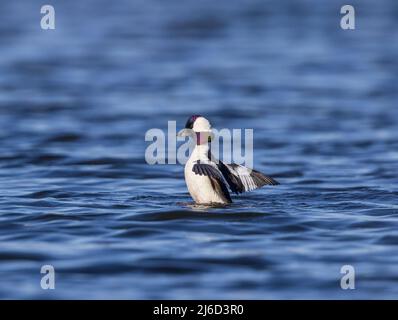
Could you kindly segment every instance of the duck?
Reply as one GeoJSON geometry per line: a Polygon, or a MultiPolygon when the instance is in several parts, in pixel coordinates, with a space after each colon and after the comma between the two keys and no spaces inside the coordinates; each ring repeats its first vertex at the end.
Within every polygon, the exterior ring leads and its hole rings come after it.
{"type": "Polygon", "coordinates": [[[226,164],[219,160],[214,158],[211,152],[210,142],[214,137],[210,121],[201,115],[192,115],[187,121],[184,128],[177,133],[177,137],[182,137],[191,136],[196,140],[196,144],[185,165],[184,172],[185,180],[189,193],[196,204],[205,205],[227,205],[232,203],[230,191],[236,194],[240,194],[246,192],[254,190],[266,185],[278,185],[279,183],[274,179],[256,170],[240,165],[234,163],[230,164],[226,164]]]}

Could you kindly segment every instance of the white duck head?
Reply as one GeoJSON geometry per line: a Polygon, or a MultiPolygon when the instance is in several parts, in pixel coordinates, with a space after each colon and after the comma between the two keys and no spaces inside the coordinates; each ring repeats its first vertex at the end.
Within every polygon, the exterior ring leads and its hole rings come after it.
{"type": "Polygon", "coordinates": [[[196,137],[198,145],[206,142],[210,142],[213,135],[211,125],[209,121],[204,117],[200,115],[192,115],[187,121],[184,129],[180,130],[176,136],[182,137],[189,136],[196,137]]]}

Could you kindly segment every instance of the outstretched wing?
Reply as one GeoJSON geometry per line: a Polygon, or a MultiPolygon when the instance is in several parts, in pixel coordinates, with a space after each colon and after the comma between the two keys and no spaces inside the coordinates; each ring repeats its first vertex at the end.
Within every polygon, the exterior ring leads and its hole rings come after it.
{"type": "Polygon", "coordinates": [[[217,167],[210,164],[202,163],[198,162],[194,164],[192,170],[195,174],[207,176],[210,180],[212,186],[215,191],[223,198],[225,202],[231,203],[232,201],[223,175],[217,167]]]}
{"type": "Polygon", "coordinates": [[[250,191],[261,187],[265,185],[278,185],[278,182],[272,178],[267,176],[260,172],[255,170],[249,169],[243,166],[235,164],[225,164],[220,161],[217,165],[224,177],[232,191],[236,193],[242,193],[246,191],[250,191]]]}

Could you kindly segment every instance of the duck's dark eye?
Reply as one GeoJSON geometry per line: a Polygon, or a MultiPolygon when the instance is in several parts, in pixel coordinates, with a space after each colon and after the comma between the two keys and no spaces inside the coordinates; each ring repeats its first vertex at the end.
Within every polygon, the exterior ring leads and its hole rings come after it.
{"type": "Polygon", "coordinates": [[[201,115],[194,115],[190,117],[187,121],[185,127],[187,129],[193,129],[193,127],[195,120],[199,117],[201,117],[201,115]]]}

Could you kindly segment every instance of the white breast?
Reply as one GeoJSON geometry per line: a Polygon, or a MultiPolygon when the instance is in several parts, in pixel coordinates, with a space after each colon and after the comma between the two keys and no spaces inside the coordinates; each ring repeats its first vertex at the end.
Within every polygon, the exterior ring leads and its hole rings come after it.
{"type": "Polygon", "coordinates": [[[185,179],[189,193],[196,203],[200,204],[221,203],[228,203],[216,193],[212,185],[210,180],[207,176],[195,174],[192,170],[193,166],[197,160],[207,161],[207,151],[206,154],[206,159],[204,159],[204,150],[199,147],[203,146],[197,146],[194,150],[191,156],[187,162],[185,166],[185,179]]]}

